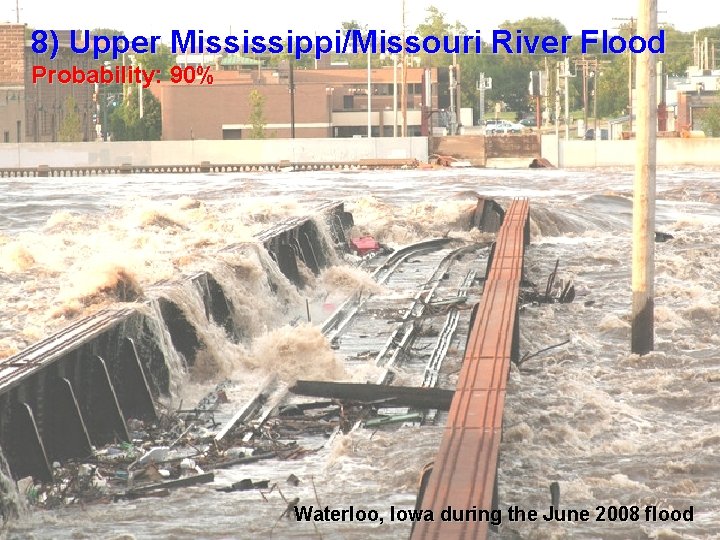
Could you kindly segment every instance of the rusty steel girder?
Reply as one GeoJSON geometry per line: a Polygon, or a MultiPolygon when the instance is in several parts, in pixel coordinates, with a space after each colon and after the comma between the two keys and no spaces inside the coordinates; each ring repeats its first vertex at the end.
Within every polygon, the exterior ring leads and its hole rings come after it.
{"type": "Polygon", "coordinates": [[[529,204],[527,200],[514,200],[503,219],[489,266],[485,286],[469,336],[464,359],[442,439],[427,486],[421,495],[418,508],[432,511],[434,520],[417,522],[411,534],[412,540],[429,539],[482,539],[487,537],[490,521],[488,513],[495,509],[497,502],[495,488],[498,456],[501,438],[503,410],[511,360],[517,356],[518,328],[517,313],[519,289],[522,276],[524,249],[529,241],[529,204]],[[449,507],[462,512],[475,510],[470,519],[455,521],[441,519],[441,513],[449,507]]]}

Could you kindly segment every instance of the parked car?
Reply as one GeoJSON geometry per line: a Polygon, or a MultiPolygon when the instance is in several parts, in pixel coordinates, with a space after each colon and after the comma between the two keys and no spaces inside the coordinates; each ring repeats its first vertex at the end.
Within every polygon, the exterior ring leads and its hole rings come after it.
{"type": "Polygon", "coordinates": [[[598,139],[599,140],[608,140],[609,136],[608,129],[599,129],[596,134],[595,129],[591,128],[586,130],[583,139],[586,141],[590,141],[598,139]]]}
{"type": "Polygon", "coordinates": [[[496,134],[519,133],[523,132],[523,126],[506,120],[498,120],[486,125],[485,132],[487,135],[496,134]]]}
{"type": "Polygon", "coordinates": [[[523,119],[519,122],[522,126],[529,127],[537,127],[537,122],[535,117],[529,117],[523,119]]]}

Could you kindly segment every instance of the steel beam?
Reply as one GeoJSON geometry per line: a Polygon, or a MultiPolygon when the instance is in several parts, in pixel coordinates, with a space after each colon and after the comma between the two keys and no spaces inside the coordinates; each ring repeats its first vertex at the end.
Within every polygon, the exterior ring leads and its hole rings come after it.
{"type": "Polygon", "coordinates": [[[79,388],[75,387],[82,415],[85,421],[90,438],[94,445],[99,447],[113,442],[126,441],[130,439],[122,412],[104,360],[98,356],[94,356],[84,359],[83,366],[85,374],[79,388]]]}
{"type": "Polygon", "coordinates": [[[70,381],[66,378],[58,378],[49,382],[49,393],[52,405],[47,411],[48,421],[45,428],[45,440],[49,457],[54,461],[60,461],[71,458],[92,456],[92,448],[89,435],[70,381]]]}
{"type": "Polygon", "coordinates": [[[30,475],[38,481],[49,482],[53,479],[52,471],[45,448],[37,427],[32,409],[29,404],[16,402],[11,408],[7,432],[3,433],[2,447],[7,454],[7,461],[12,475],[16,480],[30,475]]]}
{"type": "Polygon", "coordinates": [[[120,347],[117,363],[115,385],[117,398],[120,409],[126,417],[152,421],[157,420],[157,414],[151,392],[137,353],[134,341],[130,338],[123,338],[120,347]]]}

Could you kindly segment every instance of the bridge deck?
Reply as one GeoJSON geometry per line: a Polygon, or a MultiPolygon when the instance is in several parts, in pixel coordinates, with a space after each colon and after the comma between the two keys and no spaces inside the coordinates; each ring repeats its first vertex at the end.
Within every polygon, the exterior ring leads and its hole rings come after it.
{"type": "Polygon", "coordinates": [[[410,538],[415,539],[481,539],[487,536],[489,523],[488,519],[467,521],[442,521],[441,512],[449,507],[455,510],[492,510],[506,388],[515,337],[517,304],[523,265],[524,247],[527,241],[527,228],[529,205],[527,200],[515,200],[510,207],[499,232],[494,253],[484,291],[468,340],[465,356],[440,447],[435,460],[432,474],[420,505],[421,509],[433,511],[434,521],[417,523],[410,538]]]}

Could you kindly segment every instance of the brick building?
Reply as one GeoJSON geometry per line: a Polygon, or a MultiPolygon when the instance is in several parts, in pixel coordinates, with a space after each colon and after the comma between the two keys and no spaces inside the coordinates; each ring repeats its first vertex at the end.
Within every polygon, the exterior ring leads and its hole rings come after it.
{"type": "Polygon", "coordinates": [[[705,116],[720,105],[720,70],[701,69],[692,65],[688,70],[688,76],[680,82],[675,82],[677,109],[677,130],[705,130],[705,116]]]}
{"type": "MultiPolygon", "coordinates": [[[[162,103],[163,140],[214,139],[246,139],[252,127],[250,117],[251,110],[250,93],[255,89],[264,97],[263,116],[267,136],[281,138],[291,137],[291,102],[289,88],[289,69],[283,67],[276,69],[232,70],[213,71],[214,80],[212,85],[160,83],[152,88],[162,103]]],[[[331,68],[325,69],[294,69],[295,100],[294,115],[296,137],[350,137],[367,135],[368,114],[367,73],[365,69],[331,68]]],[[[371,69],[371,119],[373,136],[392,136],[395,114],[393,110],[393,67],[371,69]]],[[[421,135],[422,116],[421,107],[425,88],[431,88],[431,109],[437,109],[437,69],[407,68],[407,134],[421,135]]],[[[398,136],[402,125],[400,80],[401,73],[398,67],[397,112],[398,136]]]]}
{"type": "Polygon", "coordinates": [[[65,118],[64,104],[68,95],[72,95],[77,105],[81,123],[82,138],[87,141],[96,139],[93,115],[96,108],[93,98],[94,86],[86,84],[49,84],[45,79],[33,85],[32,78],[33,66],[43,65],[50,69],[69,69],[75,66],[85,69],[96,67],[91,58],[73,53],[67,45],[67,32],[58,32],[61,45],[55,58],[51,60],[49,55],[38,55],[33,52],[26,37],[26,26],[22,24],[0,24],[0,142],[49,142],[57,140],[59,130],[65,118]]]}
{"type": "Polygon", "coordinates": [[[720,97],[716,91],[704,91],[692,92],[678,92],[677,97],[677,118],[676,122],[678,131],[689,130],[704,130],[705,126],[703,122],[705,115],[714,107],[720,106],[720,97]]]}

